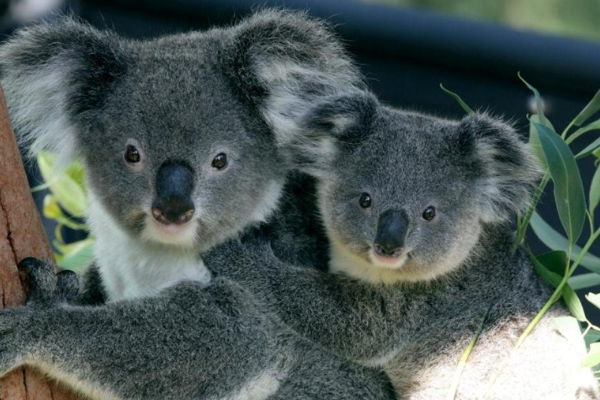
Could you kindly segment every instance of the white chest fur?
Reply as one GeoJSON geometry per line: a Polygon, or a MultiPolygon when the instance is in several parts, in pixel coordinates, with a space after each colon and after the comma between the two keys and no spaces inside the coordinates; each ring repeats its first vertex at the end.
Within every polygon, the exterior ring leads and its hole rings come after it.
{"type": "Polygon", "coordinates": [[[211,278],[210,273],[197,252],[190,249],[180,249],[152,244],[147,244],[130,236],[121,229],[98,200],[90,192],[90,211],[89,220],[91,231],[97,240],[94,252],[96,262],[110,301],[155,295],[162,290],[177,283],[187,280],[209,283],[211,278]]]}

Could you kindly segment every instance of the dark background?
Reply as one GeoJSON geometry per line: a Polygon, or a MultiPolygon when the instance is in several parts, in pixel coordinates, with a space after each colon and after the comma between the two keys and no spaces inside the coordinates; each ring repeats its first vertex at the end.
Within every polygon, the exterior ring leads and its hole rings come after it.
{"type": "MultiPolygon", "coordinates": [[[[273,6],[307,10],[313,15],[325,18],[334,24],[367,77],[373,91],[384,101],[395,106],[451,118],[459,118],[465,114],[455,101],[440,90],[439,83],[459,94],[473,109],[486,110],[514,121],[524,136],[528,133],[526,114],[532,111],[532,93],[517,79],[517,70],[543,94],[547,114],[559,133],[600,88],[600,45],[594,42],[513,30],[504,26],[374,3],[345,0],[298,0],[257,2],[253,0],[82,0],[66,2],[60,9],[70,10],[96,26],[112,28],[123,35],[136,38],[146,38],[168,33],[181,32],[217,25],[230,24],[258,7],[273,6]]],[[[558,230],[563,232],[554,207],[550,184],[540,206],[540,214],[558,230]]],[[[587,191],[595,168],[591,158],[580,163],[587,191]]],[[[576,153],[597,137],[598,132],[590,132],[572,146],[576,153]]],[[[5,17],[2,30],[8,33],[19,24],[5,17]]],[[[546,250],[531,233],[529,237],[535,252],[542,252],[546,250]]],[[[600,321],[600,313],[590,307],[586,307],[591,320],[600,321]]],[[[0,15],[6,7],[6,0],[0,0],[0,15]]],[[[600,242],[591,249],[596,254],[600,254],[600,242]]],[[[585,230],[581,241],[588,236],[585,230]]]]}

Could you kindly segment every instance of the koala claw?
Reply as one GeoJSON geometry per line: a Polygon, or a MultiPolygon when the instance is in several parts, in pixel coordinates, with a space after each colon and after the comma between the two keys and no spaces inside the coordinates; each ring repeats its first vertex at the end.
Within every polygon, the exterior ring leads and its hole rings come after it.
{"type": "Polygon", "coordinates": [[[75,273],[71,271],[61,271],[56,273],[54,267],[50,264],[35,258],[30,257],[24,259],[19,263],[18,268],[25,273],[25,278],[29,285],[29,294],[27,304],[34,306],[50,306],[56,303],[72,300],[78,294],[79,286],[79,280],[75,273]]]}

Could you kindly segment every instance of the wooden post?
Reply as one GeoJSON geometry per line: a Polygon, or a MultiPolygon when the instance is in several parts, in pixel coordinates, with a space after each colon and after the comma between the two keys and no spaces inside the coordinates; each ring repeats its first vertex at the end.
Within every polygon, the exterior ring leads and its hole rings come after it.
{"type": "MultiPolygon", "coordinates": [[[[9,306],[22,305],[25,300],[25,293],[18,274],[17,263],[24,258],[31,256],[46,260],[53,260],[52,252],[44,232],[41,220],[30,192],[25,172],[15,138],[11,128],[1,87],[0,88],[0,309],[9,306]]],[[[36,371],[19,369],[0,380],[0,400],[68,400],[77,398],[55,384],[46,382],[36,371]]]]}

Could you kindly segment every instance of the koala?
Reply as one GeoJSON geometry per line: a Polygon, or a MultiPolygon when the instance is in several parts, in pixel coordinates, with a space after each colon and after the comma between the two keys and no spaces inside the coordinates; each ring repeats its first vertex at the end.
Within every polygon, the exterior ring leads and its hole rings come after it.
{"type": "Polygon", "coordinates": [[[579,366],[586,352],[583,343],[572,343],[558,333],[551,319],[569,314],[563,303],[554,305],[511,359],[510,355],[516,340],[551,295],[553,289],[536,274],[524,249],[512,253],[513,238],[509,221],[526,206],[541,168],[511,126],[485,114],[472,114],[457,122],[395,109],[381,104],[369,93],[359,92],[326,99],[296,121],[297,141],[291,146],[297,167],[317,178],[317,204],[330,245],[330,272],[301,268],[277,258],[267,240],[255,240],[243,247],[233,242],[205,255],[205,262],[215,275],[233,279],[248,288],[296,332],[343,357],[368,366],[384,368],[402,399],[423,400],[450,398],[459,360],[481,325],[485,324],[459,381],[455,398],[463,400],[488,399],[599,399],[597,385],[590,370],[579,366]],[[504,363],[508,363],[493,386],[488,387],[504,363]]]}
{"type": "Polygon", "coordinates": [[[25,364],[36,368],[92,399],[395,399],[387,375],[332,354],[294,332],[244,288],[225,278],[212,279],[200,255],[266,218],[275,210],[291,163],[284,150],[294,139],[284,131],[274,131],[271,126],[306,111],[317,98],[360,86],[360,75],[330,30],[322,23],[299,13],[265,10],[231,27],[164,37],[146,41],[127,40],[68,18],[55,25],[39,25],[20,31],[0,48],[0,76],[16,133],[32,152],[54,151],[63,165],[80,158],[86,167],[90,201],[89,223],[96,240],[95,267],[87,278],[91,288],[77,295],[77,281],[72,274],[55,275],[50,265],[29,258],[21,264],[31,278],[32,292],[28,306],[0,312],[0,375],[25,364]]]}

